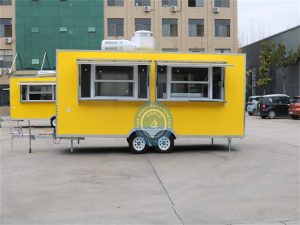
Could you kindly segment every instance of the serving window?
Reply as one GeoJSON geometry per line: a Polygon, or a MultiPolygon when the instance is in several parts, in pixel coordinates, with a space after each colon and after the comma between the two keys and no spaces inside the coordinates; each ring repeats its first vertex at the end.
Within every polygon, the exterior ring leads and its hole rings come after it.
{"type": "Polygon", "coordinates": [[[56,87],[56,85],[54,84],[21,84],[20,89],[21,87],[21,101],[26,102],[40,102],[55,101],[56,97],[55,91],[56,87]]]}
{"type": "Polygon", "coordinates": [[[80,74],[79,75],[79,99],[83,100],[96,99],[103,99],[146,100],[149,98],[149,86],[148,82],[149,78],[149,65],[134,65],[118,63],[104,63],[102,64],[80,64],[79,67],[80,74]]]}
{"type": "Polygon", "coordinates": [[[156,95],[158,100],[199,100],[220,101],[224,101],[224,76],[225,72],[223,67],[213,66],[182,65],[165,65],[161,64],[157,66],[157,91],[156,95]]]}

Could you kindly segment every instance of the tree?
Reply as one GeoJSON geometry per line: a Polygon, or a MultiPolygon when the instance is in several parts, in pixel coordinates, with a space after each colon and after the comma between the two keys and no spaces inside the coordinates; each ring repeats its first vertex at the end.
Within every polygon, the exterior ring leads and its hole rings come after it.
{"type": "Polygon", "coordinates": [[[286,46],[285,45],[280,43],[275,51],[274,50],[273,57],[275,62],[274,64],[275,68],[279,70],[283,81],[283,92],[285,95],[286,91],[286,87],[287,75],[286,70],[288,66],[296,63],[300,57],[300,44],[295,52],[292,49],[287,52],[286,50],[286,46]]]}
{"type": "Polygon", "coordinates": [[[274,61],[274,55],[273,53],[275,45],[274,43],[265,41],[261,43],[261,47],[259,59],[260,59],[260,65],[259,69],[260,77],[257,81],[257,85],[261,88],[263,89],[264,95],[266,90],[266,89],[272,79],[270,76],[270,68],[272,64],[274,61]]]}

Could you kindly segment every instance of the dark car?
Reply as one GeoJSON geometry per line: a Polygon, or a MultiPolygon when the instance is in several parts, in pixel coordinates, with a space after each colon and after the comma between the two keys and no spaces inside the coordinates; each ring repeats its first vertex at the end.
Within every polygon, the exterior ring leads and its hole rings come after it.
{"type": "Polygon", "coordinates": [[[288,116],[289,114],[288,110],[290,102],[290,97],[286,95],[282,94],[274,94],[270,95],[265,95],[259,99],[257,107],[258,111],[258,115],[262,118],[267,118],[273,119],[276,117],[284,116],[288,116]]]}

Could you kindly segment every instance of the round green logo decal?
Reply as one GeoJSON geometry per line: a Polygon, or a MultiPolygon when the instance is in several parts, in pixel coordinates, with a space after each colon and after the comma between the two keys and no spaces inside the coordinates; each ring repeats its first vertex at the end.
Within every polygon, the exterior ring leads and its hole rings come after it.
{"type": "Polygon", "coordinates": [[[135,128],[140,131],[145,135],[152,138],[156,137],[163,131],[172,130],[173,125],[172,116],[169,110],[162,103],[154,102],[150,102],[142,106],[136,114],[135,123],[135,128]]]}

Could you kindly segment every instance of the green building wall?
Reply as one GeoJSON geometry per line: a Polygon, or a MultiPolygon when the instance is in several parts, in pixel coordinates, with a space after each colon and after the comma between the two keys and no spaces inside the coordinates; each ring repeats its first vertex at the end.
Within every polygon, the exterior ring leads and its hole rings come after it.
{"type": "Polygon", "coordinates": [[[104,19],[103,0],[16,0],[16,48],[20,57],[17,61],[17,70],[39,70],[42,64],[44,53],[47,52],[50,68],[46,59],[43,69],[56,69],[56,58],[55,60],[56,49],[100,49],[103,38],[104,30],[104,19]]]}

